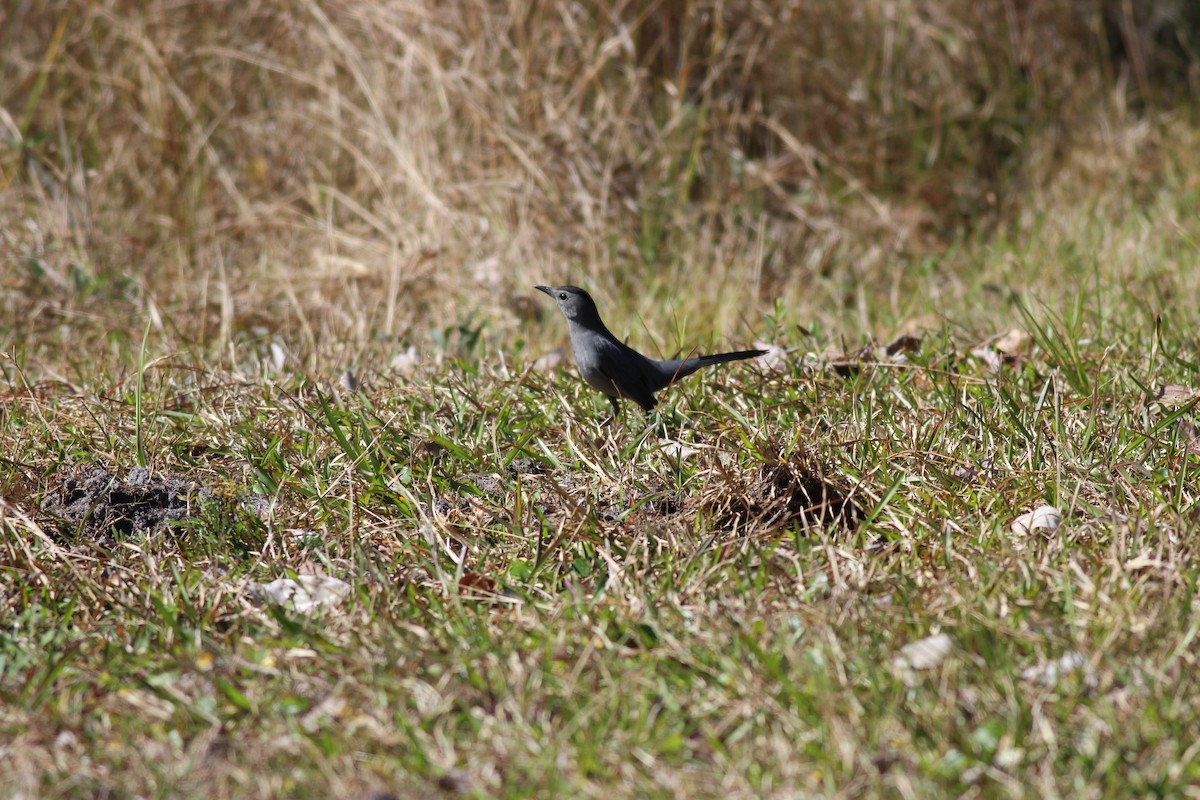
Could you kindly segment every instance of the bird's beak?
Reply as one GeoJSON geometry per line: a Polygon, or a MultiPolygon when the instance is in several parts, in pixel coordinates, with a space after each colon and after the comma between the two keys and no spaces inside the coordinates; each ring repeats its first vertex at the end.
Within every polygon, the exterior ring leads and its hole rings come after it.
{"type": "Polygon", "coordinates": [[[534,288],[548,295],[552,295],[552,291],[551,287],[540,285],[536,285],[534,288]]]}

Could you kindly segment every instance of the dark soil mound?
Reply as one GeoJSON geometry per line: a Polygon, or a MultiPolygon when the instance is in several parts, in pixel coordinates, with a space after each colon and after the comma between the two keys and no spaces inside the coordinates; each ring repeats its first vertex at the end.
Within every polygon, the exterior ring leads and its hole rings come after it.
{"type": "Polygon", "coordinates": [[[131,469],[124,480],[118,479],[104,466],[94,466],[61,475],[57,487],[48,492],[41,509],[62,524],[64,534],[81,536],[91,539],[105,538],[113,532],[124,534],[153,531],[196,514],[199,501],[212,496],[208,489],[177,477],[153,475],[144,466],[131,469]]]}

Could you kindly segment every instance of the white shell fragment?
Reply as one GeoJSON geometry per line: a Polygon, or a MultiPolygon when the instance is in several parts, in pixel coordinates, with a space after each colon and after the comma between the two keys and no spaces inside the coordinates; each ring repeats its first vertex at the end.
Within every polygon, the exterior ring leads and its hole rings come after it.
{"type": "Polygon", "coordinates": [[[288,353],[283,344],[278,341],[272,341],[269,347],[272,365],[276,372],[281,372],[286,364],[288,357],[288,353]]]}
{"type": "Polygon", "coordinates": [[[281,578],[266,584],[250,584],[250,592],[252,596],[277,605],[285,605],[290,601],[298,613],[309,613],[319,608],[337,606],[351,591],[350,585],[338,579],[321,575],[300,575],[295,579],[281,578]]]}
{"type": "Polygon", "coordinates": [[[756,348],[767,351],[764,355],[758,358],[755,362],[763,369],[769,371],[779,371],[786,370],[789,364],[788,351],[778,344],[756,341],[752,344],[756,348]]]}
{"type": "Polygon", "coordinates": [[[915,678],[914,672],[932,669],[942,663],[953,649],[953,641],[950,636],[944,633],[938,633],[904,645],[893,659],[892,666],[894,673],[903,680],[910,681],[915,678]]]}
{"type": "Polygon", "coordinates": [[[659,442],[664,453],[670,457],[682,460],[687,459],[699,452],[699,449],[672,439],[660,438],[659,442]]]}
{"type": "Polygon", "coordinates": [[[1051,532],[1055,530],[1061,525],[1062,517],[1061,512],[1053,506],[1043,505],[1028,513],[1022,515],[1013,520],[1011,527],[1012,532],[1019,535],[1026,535],[1041,530],[1051,532]]]}
{"type": "Polygon", "coordinates": [[[1080,669],[1086,665],[1087,661],[1083,654],[1077,651],[1070,651],[1053,661],[1028,667],[1021,671],[1021,679],[1050,687],[1055,686],[1063,676],[1080,669]]]}
{"type": "Polygon", "coordinates": [[[405,374],[412,373],[420,363],[420,357],[416,347],[411,344],[408,348],[397,353],[392,357],[389,363],[390,369],[396,373],[405,374]]]}
{"type": "Polygon", "coordinates": [[[970,354],[980,361],[992,371],[999,371],[1003,365],[1003,359],[1001,354],[996,350],[991,347],[979,347],[970,351],[970,354]]]}

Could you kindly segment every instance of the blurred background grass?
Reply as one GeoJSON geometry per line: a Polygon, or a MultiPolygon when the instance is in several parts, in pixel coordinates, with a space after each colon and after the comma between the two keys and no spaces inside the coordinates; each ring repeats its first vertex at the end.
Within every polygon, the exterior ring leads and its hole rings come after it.
{"type": "Polygon", "coordinates": [[[677,0],[583,4],[332,0],[148,2],[53,0],[0,5],[0,250],[4,268],[0,342],[69,378],[73,359],[139,340],[148,317],[172,346],[235,359],[239,342],[279,338],[309,366],[336,366],[444,338],[447,330],[482,330],[481,343],[509,348],[562,335],[528,288],[533,282],[576,282],[591,287],[619,334],[675,322],[697,335],[742,338],[780,300],[790,319],[854,338],[951,321],[1000,325],[1022,292],[1052,305],[1076,295],[1084,283],[1169,303],[1194,285],[1193,270],[1174,268],[1194,255],[1200,192],[1193,100],[1200,85],[1200,6],[1181,0],[943,0],[777,3],[677,0]]]}

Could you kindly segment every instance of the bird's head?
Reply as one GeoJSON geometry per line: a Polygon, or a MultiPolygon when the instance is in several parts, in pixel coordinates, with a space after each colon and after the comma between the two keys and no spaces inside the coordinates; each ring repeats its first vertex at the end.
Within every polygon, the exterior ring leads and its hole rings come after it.
{"type": "Polygon", "coordinates": [[[533,287],[554,299],[560,309],[567,319],[578,322],[587,322],[600,319],[595,303],[589,294],[581,288],[568,285],[564,286],[550,287],[538,285],[533,287]]]}

